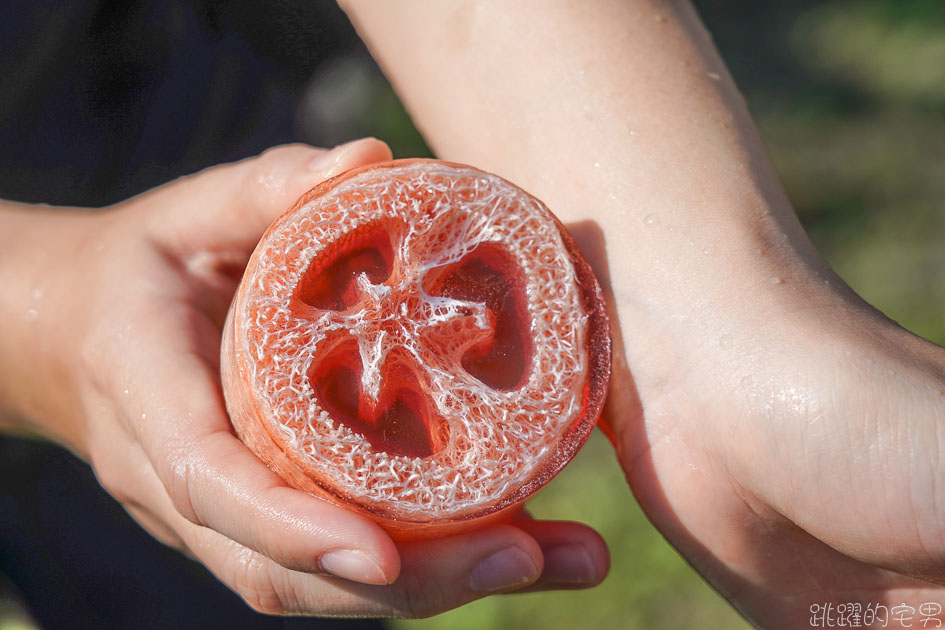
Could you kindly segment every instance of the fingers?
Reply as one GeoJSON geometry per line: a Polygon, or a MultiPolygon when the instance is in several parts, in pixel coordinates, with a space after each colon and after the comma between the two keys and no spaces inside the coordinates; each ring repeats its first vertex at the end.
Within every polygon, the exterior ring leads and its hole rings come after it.
{"type": "Polygon", "coordinates": [[[596,533],[579,524],[535,521],[516,521],[515,525],[502,525],[440,539],[402,543],[400,549],[402,567],[398,579],[389,585],[371,585],[287,568],[212,529],[198,526],[178,513],[153,470],[143,475],[137,467],[135,483],[162,521],[170,525],[191,553],[256,610],[271,614],[313,614],[331,616],[367,616],[424,617],[450,609],[491,594],[517,591],[585,586],[599,582],[604,576],[608,562],[606,549],[596,533]],[[592,568],[589,573],[583,558],[591,557],[592,568]]]}
{"type": "MultiPolygon", "coordinates": [[[[284,482],[268,469],[232,434],[212,381],[214,372],[193,357],[176,362],[173,374],[154,373],[155,382],[174,384],[172,388],[183,400],[208,402],[185,413],[164,408],[138,428],[139,437],[178,513],[191,522],[210,528],[292,570],[326,573],[369,584],[387,584],[404,571],[399,562],[406,562],[380,527],[364,517],[285,486],[284,482]],[[190,415],[186,422],[177,416],[190,415]]],[[[505,585],[483,573],[467,585],[470,591],[491,592],[528,584],[541,577],[535,588],[579,588],[597,584],[607,573],[609,562],[606,546],[597,534],[582,525],[517,519],[513,526],[530,542],[510,545],[525,549],[527,557],[545,556],[545,573],[541,573],[542,561],[535,560],[539,573],[505,585]]],[[[412,558],[414,572],[450,557],[426,559],[421,554],[412,558]]],[[[497,561],[493,570],[498,572],[507,560],[497,561]]]]}
{"type": "Polygon", "coordinates": [[[541,547],[544,559],[544,569],[539,580],[524,590],[531,591],[554,589],[574,589],[587,588],[598,584],[606,577],[610,567],[610,556],[606,543],[598,533],[589,527],[579,523],[564,521],[544,521],[536,520],[527,509],[521,509],[512,516],[509,522],[532,536],[541,547]]]}
{"type": "Polygon", "coordinates": [[[176,456],[168,483],[176,487],[171,495],[179,512],[193,522],[211,528],[271,558],[287,568],[310,572],[325,572],[372,584],[387,584],[397,577],[399,570],[397,551],[384,531],[364,517],[286,486],[233,436],[226,432],[216,432],[200,438],[176,456]]]}
{"type": "Polygon", "coordinates": [[[304,613],[331,616],[362,616],[427,617],[492,594],[577,586],[572,580],[578,574],[591,581],[579,583],[584,586],[599,582],[606,571],[606,551],[596,534],[577,524],[535,521],[533,530],[539,537],[533,538],[518,526],[502,525],[445,538],[401,544],[402,571],[397,581],[387,586],[373,586],[289,571],[255,554],[237,549],[231,541],[221,540],[211,532],[187,529],[186,539],[191,534],[200,540],[191,540],[191,548],[217,575],[258,611],[276,614],[304,613]],[[592,574],[585,573],[579,557],[591,556],[592,574]],[[550,570],[557,577],[545,583],[550,570]],[[576,574],[574,566],[582,566],[576,574]]]}
{"type": "Polygon", "coordinates": [[[401,568],[396,547],[380,527],[363,516],[288,487],[232,434],[212,370],[194,356],[183,356],[167,369],[152,365],[149,378],[160,390],[173,392],[176,399],[189,402],[185,409],[167,401],[133,424],[138,439],[178,513],[191,522],[216,531],[288,568],[306,572],[324,572],[372,584],[385,584],[395,580],[401,568]]]}
{"type": "Polygon", "coordinates": [[[159,514],[154,502],[153,484],[156,480],[153,469],[139,444],[135,443],[121,431],[112,435],[107,445],[97,444],[91,451],[92,461],[97,479],[102,486],[126,511],[138,524],[163,544],[181,550],[185,550],[185,545],[179,536],[159,514]]]}
{"type": "Polygon", "coordinates": [[[597,585],[606,577],[610,567],[610,557],[606,544],[599,534],[587,526],[577,523],[561,521],[519,520],[513,524],[528,534],[536,541],[542,550],[544,566],[540,579],[525,590],[532,591],[555,589],[575,589],[586,588],[597,585]]]}
{"type": "Polygon", "coordinates": [[[391,159],[391,152],[385,143],[373,138],[365,138],[340,145],[330,150],[315,149],[302,145],[291,145],[273,148],[258,157],[239,164],[239,173],[232,176],[241,178],[241,187],[231,200],[239,203],[232,209],[218,207],[219,219],[236,222],[257,239],[273,220],[282,214],[306,191],[325,180],[347,170],[372,163],[391,159]]]}
{"type": "Polygon", "coordinates": [[[216,254],[225,253],[248,256],[269,224],[286,210],[306,191],[328,178],[355,167],[391,159],[391,152],[385,143],[373,138],[366,138],[347,143],[328,150],[302,145],[287,145],[273,148],[258,156],[235,163],[214,167],[171,183],[137,201],[163,209],[153,215],[151,229],[161,244],[171,251],[186,256],[209,251],[216,254]]]}
{"type": "Polygon", "coordinates": [[[273,614],[316,614],[325,616],[400,617],[425,617],[451,609],[487,595],[512,590],[530,584],[539,577],[542,565],[541,550],[534,540],[522,531],[512,526],[499,526],[441,539],[408,543],[401,546],[403,569],[397,581],[387,586],[374,586],[288,570],[207,530],[194,529],[191,525],[185,529],[185,538],[198,557],[225,583],[258,611],[273,614]]]}

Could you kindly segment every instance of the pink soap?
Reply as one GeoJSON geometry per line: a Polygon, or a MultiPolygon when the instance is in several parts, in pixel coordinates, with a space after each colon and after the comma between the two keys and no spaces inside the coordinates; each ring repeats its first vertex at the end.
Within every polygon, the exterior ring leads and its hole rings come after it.
{"type": "Polygon", "coordinates": [[[313,188],[269,228],[251,258],[229,314],[223,335],[222,372],[228,410],[239,438],[291,486],[367,514],[398,539],[437,536],[504,520],[569,462],[585,442],[600,415],[610,376],[611,337],[600,286],[566,230],[540,201],[501,178],[466,166],[431,160],[399,160],[352,170],[313,188]]]}

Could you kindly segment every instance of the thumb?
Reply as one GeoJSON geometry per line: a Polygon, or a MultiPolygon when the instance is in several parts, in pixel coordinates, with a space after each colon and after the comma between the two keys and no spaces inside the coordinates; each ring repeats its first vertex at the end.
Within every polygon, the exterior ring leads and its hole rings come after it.
{"type": "Polygon", "coordinates": [[[162,243],[171,250],[184,255],[210,250],[248,256],[267,227],[305,192],[326,179],[350,169],[372,163],[391,159],[390,149],[381,140],[365,138],[343,144],[329,150],[298,144],[275,147],[258,156],[230,164],[210,168],[193,175],[180,179],[157,190],[154,197],[146,196],[148,202],[158,204],[162,209],[155,215],[154,232],[162,243]]]}

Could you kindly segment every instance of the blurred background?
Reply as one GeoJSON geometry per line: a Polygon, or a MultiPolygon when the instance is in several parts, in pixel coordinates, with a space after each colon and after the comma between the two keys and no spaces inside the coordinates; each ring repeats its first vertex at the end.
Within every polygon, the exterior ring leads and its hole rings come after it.
{"type": "MultiPolygon", "coordinates": [[[[945,4],[939,0],[706,0],[695,2],[750,106],[794,206],[818,248],[853,289],[903,326],[939,344],[945,344],[945,34],[945,4]]],[[[725,629],[747,627],[654,531],[634,503],[606,442],[597,434],[574,462],[529,505],[538,517],[584,520],[603,532],[614,556],[612,573],[605,583],[592,591],[494,597],[429,620],[392,622],[398,630],[508,628],[725,629]]],[[[326,146],[357,136],[374,135],[389,141],[397,157],[428,155],[428,150],[384,78],[345,25],[333,21],[332,29],[347,32],[311,74],[296,74],[290,89],[283,84],[272,89],[272,101],[294,101],[290,136],[326,146]]],[[[96,184],[101,205],[170,178],[176,172],[153,161],[133,169],[145,179],[125,176],[123,185],[96,184]]],[[[15,587],[0,580],[0,630],[31,628],[29,618],[13,595],[15,587]]],[[[176,168],[193,171],[212,158],[193,153],[176,168]]],[[[27,200],[45,193],[25,191],[7,196],[27,200]]],[[[236,157],[252,148],[249,141],[230,151],[236,157]]]]}

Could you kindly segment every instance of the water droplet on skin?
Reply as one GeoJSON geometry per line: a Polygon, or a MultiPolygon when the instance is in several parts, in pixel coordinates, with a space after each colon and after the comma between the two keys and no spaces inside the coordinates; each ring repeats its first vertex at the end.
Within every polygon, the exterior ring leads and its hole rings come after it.
{"type": "Polygon", "coordinates": [[[772,276],[769,280],[769,284],[776,285],[781,284],[785,281],[783,279],[777,276],[772,276]]]}
{"type": "Polygon", "coordinates": [[[725,348],[730,346],[732,339],[731,335],[727,334],[723,334],[718,340],[719,346],[725,348]]]}
{"type": "Polygon", "coordinates": [[[708,78],[714,81],[718,81],[721,79],[721,75],[718,73],[714,72],[710,72],[706,74],[708,78]]]}
{"type": "Polygon", "coordinates": [[[707,247],[703,249],[703,254],[707,256],[711,254],[711,249],[707,247]]]}
{"type": "Polygon", "coordinates": [[[141,415],[141,419],[144,420],[145,420],[147,416],[146,413],[142,413],[141,415]]]}
{"type": "Polygon", "coordinates": [[[31,293],[31,297],[35,300],[41,300],[44,295],[43,289],[37,287],[37,288],[32,289],[31,293]]]}
{"type": "Polygon", "coordinates": [[[599,161],[595,161],[593,164],[595,168],[599,168],[600,167],[600,163],[599,161]]]}
{"type": "Polygon", "coordinates": [[[26,318],[28,322],[35,322],[39,317],[40,312],[36,309],[31,308],[26,310],[26,318]]]}
{"type": "Polygon", "coordinates": [[[630,132],[629,130],[629,135],[632,136],[633,136],[637,135],[637,131],[633,130],[631,130],[630,132]]]}
{"type": "Polygon", "coordinates": [[[645,225],[650,226],[656,225],[659,221],[659,217],[655,214],[648,214],[644,219],[645,225]]]}
{"type": "Polygon", "coordinates": [[[129,389],[124,389],[123,392],[124,395],[129,395],[129,389]]]}

